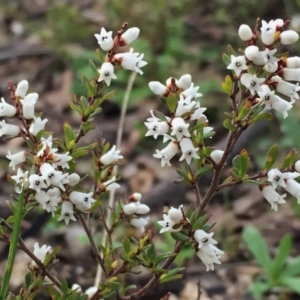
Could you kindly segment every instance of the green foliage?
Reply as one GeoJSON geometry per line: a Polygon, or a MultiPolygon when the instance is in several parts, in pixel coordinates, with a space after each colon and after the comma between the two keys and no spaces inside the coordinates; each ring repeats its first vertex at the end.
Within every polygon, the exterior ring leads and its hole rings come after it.
{"type": "Polygon", "coordinates": [[[276,256],[272,259],[269,253],[267,245],[259,231],[254,227],[248,227],[244,228],[243,234],[243,238],[248,248],[258,263],[262,266],[264,273],[250,286],[250,290],[257,299],[261,299],[265,292],[269,291],[274,287],[285,287],[299,294],[300,294],[300,280],[298,277],[300,274],[300,256],[291,261],[288,261],[292,243],[291,235],[286,235],[281,239],[276,256]]]}

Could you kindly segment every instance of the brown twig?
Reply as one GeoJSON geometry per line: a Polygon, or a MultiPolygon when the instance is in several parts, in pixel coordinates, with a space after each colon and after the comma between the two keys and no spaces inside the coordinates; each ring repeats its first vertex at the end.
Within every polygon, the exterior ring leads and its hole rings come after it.
{"type": "Polygon", "coordinates": [[[106,277],[108,277],[108,275],[105,267],[103,258],[101,256],[98,248],[96,245],[94,240],[90,229],[85,219],[82,214],[83,213],[78,212],[78,216],[81,223],[88,237],[92,249],[94,254],[97,261],[101,267],[106,277]]]}

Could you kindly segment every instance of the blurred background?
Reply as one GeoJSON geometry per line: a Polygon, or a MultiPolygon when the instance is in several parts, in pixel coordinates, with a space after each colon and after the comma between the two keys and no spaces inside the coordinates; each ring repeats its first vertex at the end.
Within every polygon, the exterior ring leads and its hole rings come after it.
{"type": "MultiPolygon", "coordinates": [[[[80,81],[82,74],[92,78],[93,73],[87,61],[92,58],[97,65],[95,51],[98,46],[94,35],[103,27],[115,34],[124,22],[128,22],[130,27],[141,28],[140,37],[131,45],[136,51],[144,53],[148,65],[143,68],[144,75],[136,78],[130,100],[121,149],[125,159],[120,171],[122,188],[119,196],[123,198],[133,192],[141,192],[144,196],[144,200],[153,210],[151,229],[157,230],[154,221],[160,219],[164,205],[177,205],[194,201],[194,195],[187,186],[173,185],[172,181],[176,176],[175,167],[183,166],[175,161],[172,168],[161,168],[158,160],[151,157],[155,150],[162,146],[162,142],[143,137],[146,131],[143,123],[149,115],[149,109],[156,109],[166,113],[166,108],[152,95],[147,83],[152,80],[163,82],[171,76],[178,78],[183,74],[191,73],[195,85],[199,85],[202,94],[201,105],[208,108],[206,114],[211,125],[215,128],[216,134],[210,142],[211,146],[222,149],[226,132],[222,127],[224,112],[230,110],[230,102],[221,89],[221,83],[228,72],[220,56],[226,51],[229,44],[235,49],[246,46],[238,39],[237,31],[240,24],[244,23],[253,28],[258,17],[267,21],[278,18],[291,20],[291,28],[300,32],[300,0],[245,1],[221,0],[202,1],[196,0],[154,0],[150,1],[130,0],[51,0],[11,0],[0,2],[0,95],[9,100],[7,82],[11,81],[16,85],[21,79],[28,79],[31,90],[40,94],[36,110],[43,111],[43,116],[49,120],[45,128],[53,131],[55,136],[62,136],[62,125],[66,120],[76,127],[80,120],[68,107],[74,95],[84,95],[85,90],[80,81]]],[[[262,197],[256,186],[244,186],[219,193],[208,208],[212,222],[218,220],[215,230],[219,246],[227,253],[223,263],[215,272],[206,273],[204,266],[196,259],[192,249],[187,248],[175,263],[189,267],[182,280],[163,287],[153,296],[144,299],[159,299],[170,290],[174,295],[174,299],[197,299],[197,281],[200,277],[203,290],[202,299],[253,299],[248,287],[262,271],[254,262],[240,236],[244,226],[250,224],[257,226],[262,232],[271,250],[276,253],[279,241],[286,232],[292,234],[294,245],[293,256],[299,255],[300,209],[293,197],[277,214],[271,213],[269,205],[262,197]]],[[[66,227],[39,211],[31,213],[22,225],[23,236],[31,246],[37,239],[48,244],[63,245],[58,272],[67,278],[69,285],[76,282],[85,287],[92,285],[95,271],[93,258],[82,230],[76,223],[66,227]],[[77,267],[73,266],[78,256],[83,257],[77,267]]],[[[243,137],[235,152],[247,147],[251,158],[251,169],[254,173],[263,166],[267,150],[276,142],[280,147],[282,156],[293,148],[300,149],[299,124],[300,109],[296,106],[287,119],[282,120],[281,116],[266,124],[260,123],[243,137]]],[[[83,143],[93,142],[103,135],[107,141],[115,142],[121,106],[130,72],[121,70],[117,72],[118,78],[106,91],[117,90],[115,97],[104,103],[102,112],[96,119],[97,131],[83,139],[83,143]]],[[[26,147],[20,139],[0,143],[0,215],[6,218],[10,213],[5,200],[11,199],[13,188],[7,184],[8,163],[5,157],[9,149],[14,153],[26,147]]],[[[19,254],[11,288],[17,290],[23,282],[28,259],[19,254]]],[[[157,247],[162,251],[171,250],[174,243],[168,235],[156,238],[157,247]]],[[[81,160],[78,165],[79,174],[90,173],[90,165],[81,160]]],[[[279,49],[283,52],[289,50],[292,56],[299,55],[299,42],[291,47],[279,49]]],[[[1,266],[5,264],[7,249],[4,245],[0,245],[1,266]]],[[[199,183],[204,193],[210,181],[209,177],[199,183]]],[[[284,299],[300,299],[294,293],[287,293],[284,299]]],[[[148,278],[146,274],[140,277],[141,283],[148,278]]],[[[128,227],[127,235],[136,234],[128,227]]],[[[136,277],[128,280],[138,283],[136,277]]],[[[271,290],[270,297],[275,296],[271,290]]]]}

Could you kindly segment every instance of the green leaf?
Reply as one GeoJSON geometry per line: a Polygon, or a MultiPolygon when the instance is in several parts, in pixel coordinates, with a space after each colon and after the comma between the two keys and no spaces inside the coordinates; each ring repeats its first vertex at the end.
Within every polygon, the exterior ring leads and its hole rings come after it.
{"type": "Polygon", "coordinates": [[[171,236],[177,241],[187,242],[189,239],[189,237],[179,232],[173,232],[172,231],[171,236]]]}
{"type": "Polygon", "coordinates": [[[158,111],[154,110],[153,111],[153,115],[159,119],[163,121],[168,122],[168,121],[165,115],[158,111]]]}
{"type": "Polygon", "coordinates": [[[160,278],[160,283],[162,283],[175,280],[180,279],[182,278],[183,274],[179,274],[172,276],[168,277],[160,278]]]}
{"type": "Polygon", "coordinates": [[[32,273],[30,272],[28,272],[25,277],[25,286],[27,290],[31,284],[32,280],[32,273]]]}
{"type": "Polygon", "coordinates": [[[266,243],[259,231],[254,227],[250,226],[247,226],[243,231],[243,235],[242,233],[243,238],[246,243],[248,248],[251,252],[259,264],[269,273],[271,272],[272,262],[268,252],[268,248],[266,243]]]}
{"type": "Polygon", "coordinates": [[[162,254],[156,257],[153,261],[154,266],[156,267],[160,264],[159,263],[168,258],[176,256],[176,253],[165,253],[163,254],[162,254]]]}
{"type": "Polygon", "coordinates": [[[197,219],[193,224],[191,223],[193,229],[202,229],[205,224],[206,224],[210,217],[206,215],[203,215],[197,219]]]}
{"type": "Polygon", "coordinates": [[[289,277],[285,277],[281,278],[281,283],[283,284],[292,290],[299,294],[300,294],[300,280],[299,278],[289,277]]]}
{"type": "Polygon", "coordinates": [[[69,123],[64,123],[63,128],[65,136],[66,144],[67,148],[70,149],[69,146],[75,139],[75,134],[72,128],[69,123]]]}
{"type": "Polygon", "coordinates": [[[156,254],[155,247],[153,243],[151,243],[149,247],[146,250],[146,254],[149,260],[152,261],[153,261],[154,257],[155,259],[156,254]]]}
{"type": "Polygon", "coordinates": [[[222,59],[226,66],[227,66],[231,63],[231,59],[227,54],[223,53],[222,55],[222,59]]]}
{"type": "Polygon", "coordinates": [[[94,63],[90,58],[89,60],[89,64],[97,76],[98,75],[99,75],[98,69],[94,63]]]}
{"type": "Polygon", "coordinates": [[[248,115],[250,111],[252,106],[252,102],[251,101],[247,101],[242,107],[239,113],[237,119],[239,120],[243,120],[247,115],[248,117],[248,115]]]}
{"type": "Polygon", "coordinates": [[[279,148],[277,144],[274,144],[269,150],[267,154],[266,160],[264,168],[266,171],[270,170],[276,161],[278,157],[279,153],[279,148]]]}
{"type": "Polygon", "coordinates": [[[170,93],[167,98],[167,105],[171,113],[174,112],[175,112],[177,106],[178,100],[178,94],[176,93],[170,93]]]}
{"type": "Polygon", "coordinates": [[[269,121],[273,119],[273,115],[269,112],[264,112],[266,113],[261,113],[257,115],[250,119],[248,123],[249,123],[249,125],[253,124],[258,121],[262,120],[266,120],[269,121]]]}
{"type": "Polygon", "coordinates": [[[282,169],[290,167],[294,165],[294,164],[297,160],[297,158],[298,154],[296,149],[293,149],[293,150],[289,152],[287,156],[285,158],[283,162],[281,167],[282,169]]]}
{"type": "Polygon", "coordinates": [[[231,172],[236,178],[241,179],[242,179],[241,174],[240,176],[240,172],[242,168],[242,159],[240,155],[238,155],[233,158],[232,163],[233,169],[232,167],[231,172]]]}
{"type": "Polygon", "coordinates": [[[226,75],[225,80],[221,85],[224,92],[230,96],[232,91],[232,80],[230,76],[228,75],[226,75]]]}
{"type": "Polygon", "coordinates": [[[209,172],[213,169],[213,166],[209,164],[206,165],[198,170],[196,174],[195,173],[195,178],[198,178],[209,172]]]}
{"type": "Polygon", "coordinates": [[[98,58],[101,63],[104,63],[105,58],[104,57],[99,49],[97,49],[95,53],[97,58],[98,58]]]}
{"type": "Polygon", "coordinates": [[[247,173],[249,163],[250,159],[248,155],[248,152],[244,149],[242,149],[240,154],[241,160],[241,165],[240,174],[241,178],[244,178],[247,173]]]}
{"type": "Polygon", "coordinates": [[[128,238],[124,238],[123,240],[123,244],[124,250],[127,255],[130,253],[131,248],[131,244],[128,238]]]}
{"type": "Polygon", "coordinates": [[[84,114],[83,113],[83,112],[82,108],[78,105],[72,102],[70,102],[70,105],[69,105],[71,109],[75,111],[80,115],[84,114]]]}
{"type": "Polygon", "coordinates": [[[236,52],[235,51],[230,44],[229,46],[228,44],[228,54],[236,56],[236,52]]]}
{"type": "Polygon", "coordinates": [[[250,285],[249,289],[255,298],[260,299],[262,299],[263,294],[272,288],[269,282],[256,281],[250,285]]]}
{"type": "Polygon", "coordinates": [[[232,126],[232,121],[229,119],[225,119],[223,122],[223,126],[227,129],[234,132],[235,130],[236,132],[236,128],[233,124],[232,126]]]}
{"type": "Polygon", "coordinates": [[[291,277],[294,276],[300,275],[300,256],[299,256],[293,260],[294,261],[289,262],[287,266],[284,268],[283,273],[284,275],[291,276],[291,277]]]}
{"type": "Polygon", "coordinates": [[[278,252],[274,260],[273,261],[272,271],[271,273],[273,280],[276,280],[280,275],[285,264],[286,264],[287,258],[291,249],[292,241],[291,236],[289,235],[285,235],[281,240],[278,248],[278,252]]]}

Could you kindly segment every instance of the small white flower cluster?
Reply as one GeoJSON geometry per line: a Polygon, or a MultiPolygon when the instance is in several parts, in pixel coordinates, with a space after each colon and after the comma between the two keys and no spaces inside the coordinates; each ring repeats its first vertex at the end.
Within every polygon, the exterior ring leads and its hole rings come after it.
{"type": "Polygon", "coordinates": [[[249,46],[245,48],[244,55],[237,56],[231,55],[231,62],[226,69],[233,70],[236,76],[241,76],[240,80],[243,85],[248,88],[252,96],[258,96],[257,99],[261,105],[265,105],[265,109],[269,109],[273,108],[282,114],[284,119],[288,116],[288,112],[293,106],[295,99],[300,99],[297,93],[300,89],[299,83],[300,79],[300,57],[284,57],[278,58],[274,55],[277,51],[275,44],[279,42],[284,45],[289,45],[295,43],[299,39],[299,35],[294,30],[285,30],[286,24],[282,19],[276,19],[269,22],[262,21],[261,34],[260,32],[261,41],[264,46],[264,50],[260,51],[258,46],[255,45],[257,40],[257,32],[255,35],[249,26],[244,24],[240,26],[238,33],[242,40],[248,42],[249,46]],[[260,72],[262,68],[268,75],[265,77],[256,77],[258,75],[246,72],[252,72],[250,66],[255,66],[260,72]],[[290,98],[290,103],[279,96],[282,95],[290,98]],[[295,84],[287,81],[298,82],[295,84]],[[275,94],[276,91],[280,95],[275,94]]]}
{"type": "MultiPolygon", "coordinates": [[[[27,93],[29,85],[27,80],[22,80],[17,86],[15,93],[15,106],[9,104],[1,97],[0,110],[0,117],[5,117],[10,118],[16,116],[17,112],[24,117],[25,120],[31,121],[30,129],[29,130],[32,135],[36,136],[38,132],[44,129],[47,119],[42,120],[41,118],[34,115],[35,105],[39,97],[37,93],[27,93]]],[[[19,126],[9,124],[4,120],[0,120],[0,138],[2,135],[6,135],[12,139],[20,134],[20,130],[19,126]]]]}
{"type": "Polygon", "coordinates": [[[209,233],[209,234],[202,230],[196,230],[194,234],[194,238],[198,243],[198,250],[197,255],[206,266],[206,271],[213,270],[214,270],[214,264],[221,264],[220,260],[220,256],[224,254],[224,252],[216,247],[217,241],[211,237],[215,234],[213,233],[209,233]]]}
{"type": "Polygon", "coordinates": [[[149,217],[144,218],[142,217],[137,216],[139,215],[143,215],[149,213],[150,209],[146,204],[142,204],[140,201],[142,197],[143,196],[139,193],[133,193],[129,198],[129,199],[128,203],[124,205],[123,210],[126,216],[127,215],[131,217],[130,224],[135,227],[139,228],[142,234],[145,230],[145,226],[148,224],[149,218],[149,217]]]}
{"type": "Polygon", "coordinates": [[[148,64],[144,60],[143,62],[144,55],[136,52],[131,48],[129,52],[120,53],[116,54],[115,52],[118,48],[123,46],[128,45],[135,40],[138,36],[140,31],[138,27],[128,28],[125,32],[118,32],[117,36],[113,39],[112,35],[112,31],[107,32],[104,28],[101,29],[100,34],[95,34],[95,36],[101,49],[108,52],[105,61],[102,65],[99,71],[100,75],[98,82],[105,81],[106,85],[109,86],[112,79],[118,79],[114,72],[114,66],[116,65],[121,67],[124,69],[133,71],[137,72],[142,75],[143,73],[141,68],[148,64]]]}
{"type": "MultiPolygon", "coordinates": [[[[36,242],[34,245],[34,249],[33,254],[42,262],[40,263],[44,263],[46,257],[52,250],[51,246],[44,245],[41,247],[40,248],[39,243],[36,242]]],[[[33,267],[38,267],[35,261],[34,262],[33,259],[31,263],[33,267]]]]}
{"type": "Polygon", "coordinates": [[[286,203],[287,202],[283,199],[288,195],[284,194],[282,195],[277,192],[276,189],[279,186],[283,188],[293,196],[297,198],[299,205],[300,203],[300,184],[294,179],[300,176],[300,173],[298,173],[300,170],[300,161],[296,161],[295,168],[298,172],[284,172],[284,173],[277,169],[273,169],[269,170],[268,174],[268,180],[272,185],[260,185],[260,189],[264,197],[271,205],[271,209],[278,210],[278,204],[286,203]]]}
{"type": "MultiPolygon", "coordinates": [[[[224,252],[218,249],[215,245],[218,242],[212,238],[214,233],[207,233],[203,230],[196,230],[194,234],[194,238],[198,244],[197,247],[197,255],[206,266],[208,271],[210,270],[214,270],[214,264],[220,264],[219,258],[224,252]]],[[[162,226],[160,233],[167,232],[178,232],[182,231],[184,223],[189,223],[189,220],[185,216],[183,212],[183,205],[180,205],[178,209],[172,207],[168,210],[167,214],[163,214],[163,220],[158,222],[159,225],[162,226]]]]}
{"type": "MultiPolygon", "coordinates": [[[[15,192],[20,193],[22,189],[28,188],[34,191],[34,200],[38,202],[41,207],[54,215],[59,207],[61,210],[61,214],[58,220],[64,220],[67,225],[70,220],[76,221],[74,214],[74,208],[83,212],[88,212],[95,201],[93,198],[93,192],[87,193],[76,191],[70,191],[71,188],[77,185],[80,181],[80,176],[76,173],[69,174],[67,171],[70,167],[68,162],[73,159],[69,152],[63,153],[58,153],[58,149],[54,147],[52,136],[46,138],[42,137],[37,150],[30,152],[23,151],[13,154],[9,151],[7,157],[10,161],[9,166],[15,170],[15,167],[27,161],[28,157],[31,156],[32,160],[37,167],[34,173],[29,174],[29,171],[25,171],[21,168],[17,168],[17,174],[10,177],[15,181],[15,192]]],[[[34,116],[34,106],[38,98],[38,94],[34,93],[26,95],[28,88],[28,82],[25,79],[18,84],[15,94],[16,98],[23,104],[22,112],[24,118],[28,118],[33,120],[31,127],[30,134],[35,135],[43,129],[46,120],[42,121],[43,125],[35,120],[41,119],[34,116]]],[[[123,158],[114,145],[109,151],[101,156],[99,160],[102,165],[109,165],[123,158]]],[[[112,191],[120,187],[115,181],[115,176],[102,184],[102,190],[112,191]]],[[[0,109],[3,116],[11,112],[9,116],[13,116],[17,111],[13,112],[14,107],[6,103],[3,98],[0,109]]],[[[5,134],[13,137],[19,134],[19,127],[14,125],[8,125],[18,128],[18,134],[15,130],[13,135],[10,131],[5,134]]]]}
{"type": "MultiPolygon", "coordinates": [[[[199,148],[194,146],[193,141],[193,135],[197,133],[190,133],[189,129],[191,122],[195,120],[199,123],[206,123],[208,118],[203,114],[206,109],[200,106],[200,102],[196,99],[202,96],[198,91],[199,87],[193,85],[191,75],[188,74],[184,75],[178,80],[172,77],[168,79],[165,86],[159,82],[155,81],[149,83],[150,89],[157,95],[166,97],[171,93],[179,93],[176,109],[173,117],[172,118],[165,116],[163,120],[156,116],[152,110],[151,113],[152,117],[147,119],[146,126],[148,130],[145,136],[152,136],[156,139],[161,134],[164,138],[164,142],[169,141],[168,145],[163,150],[156,150],[156,152],[153,156],[160,159],[162,167],[166,165],[166,164],[170,166],[170,160],[181,150],[182,154],[179,161],[187,160],[186,161],[189,165],[192,159],[199,159],[200,157],[198,153],[199,148]],[[170,135],[168,134],[170,130],[170,135]]],[[[211,132],[213,128],[204,125],[203,134],[204,135],[211,132]]]]}
{"type": "MultiPolygon", "coordinates": [[[[98,290],[99,289],[95,286],[91,286],[93,287],[89,287],[84,293],[85,294],[88,296],[88,299],[91,299],[98,290]]],[[[75,283],[74,283],[71,288],[73,290],[81,294],[82,294],[82,290],[81,286],[75,283]]],[[[105,299],[101,299],[99,300],[103,300],[105,299]]],[[[98,299],[97,297],[96,299],[98,299]]]]}

